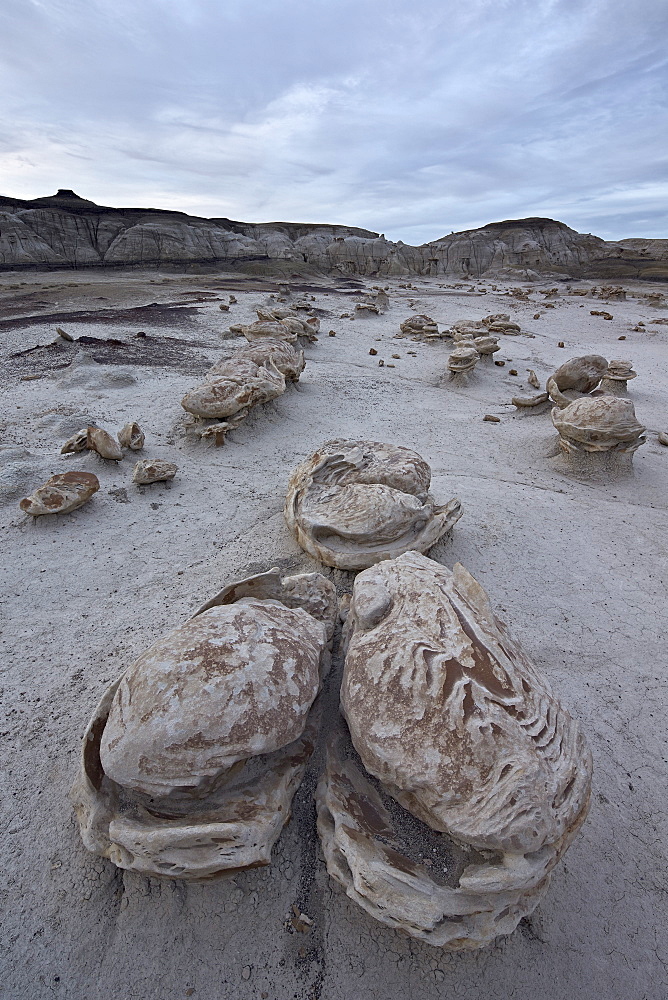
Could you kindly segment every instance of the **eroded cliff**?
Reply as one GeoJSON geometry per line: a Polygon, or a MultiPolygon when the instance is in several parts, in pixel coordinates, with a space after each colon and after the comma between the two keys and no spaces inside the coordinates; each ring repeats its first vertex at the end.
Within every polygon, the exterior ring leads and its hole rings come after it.
{"type": "Polygon", "coordinates": [[[540,217],[492,223],[478,229],[455,233],[419,247],[389,241],[383,236],[365,229],[335,225],[280,223],[251,224],[220,218],[205,219],[178,212],[153,209],[104,207],[79,197],[73,191],[61,189],[55,196],[28,200],[0,197],[0,269],[108,266],[139,266],[172,265],[181,268],[220,266],[270,273],[311,271],[366,275],[442,275],[466,280],[495,277],[528,280],[549,277],[668,280],[668,256],[665,240],[632,239],[609,243],[591,234],[582,235],[559,222],[540,217]]]}

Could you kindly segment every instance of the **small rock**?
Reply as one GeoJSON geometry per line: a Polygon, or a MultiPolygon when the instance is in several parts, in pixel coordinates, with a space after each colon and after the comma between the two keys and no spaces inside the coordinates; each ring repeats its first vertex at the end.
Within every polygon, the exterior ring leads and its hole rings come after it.
{"type": "Polygon", "coordinates": [[[334,337],[336,336],[336,332],[332,330],[330,330],[327,336],[334,337]]]}
{"type": "Polygon", "coordinates": [[[139,425],[135,422],[125,423],[125,425],[118,434],[118,441],[121,446],[135,451],[143,448],[145,441],[145,436],[139,425]]]}
{"type": "Polygon", "coordinates": [[[237,301],[236,297],[232,294],[230,294],[229,299],[229,303],[232,304],[236,303],[237,301]]]}
{"type": "Polygon", "coordinates": [[[68,333],[61,328],[56,328],[56,332],[60,337],[69,342],[74,342],[74,338],[68,333]]]}
{"type": "Polygon", "coordinates": [[[606,320],[613,320],[613,315],[606,311],[590,310],[590,315],[595,316],[599,316],[606,320]]]}
{"type": "Polygon", "coordinates": [[[384,359],[383,361],[382,359],[378,361],[378,365],[380,366],[384,366],[385,364],[384,359]]]}
{"type": "Polygon", "coordinates": [[[509,372],[509,374],[513,376],[517,376],[518,375],[518,371],[515,369],[510,369],[509,372]]]}
{"type": "Polygon", "coordinates": [[[565,343],[563,341],[559,341],[557,345],[559,348],[563,348],[565,347],[565,343]]]}
{"type": "Polygon", "coordinates": [[[662,432],[664,431],[658,433],[658,439],[659,443],[665,446],[668,446],[668,432],[662,432]]]}
{"type": "Polygon", "coordinates": [[[248,981],[251,975],[251,970],[250,966],[245,966],[242,970],[241,975],[243,980],[248,981]]]}
{"type": "Polygon", "coordinates": [[[98,478],[92,473],[73,471],[67,473],[54,475],[35,491],[32,495],[21,500],[19,505],[21,510],[35,517],[49,514],[66,513],[76,509],[84,504],[100,487],[98,478]]]}
{"type": "Polygon", "coordinates": [[[505,361],[501,360],[497,360],[494,362],[496,366],[502,367],[505,366],[505,361]]]}
{"type": "Polygon", "coordinates": [[[229,304],[223,303],[219,305],[219,309],[222,311],[229,311],[229,304]]]}
{"type": "Polygon", "coordinates": [[[173,463],[158,459],[151,460],[143,460],[136,463],[134,467],[132,479],[133,483],[140,485],[144,485],[173,479],[177,471],[177,466],[173,463]]]}
{"type": "Polygon", "coordinates": [[[74,433],[71,437],[66,440],[61,449],[61,454],[75,453],[83,451],[88,448],[88,427],[84,427],[74,433]]]}
{"type": "Polygon", "coordinates": [[[535,320],[539,319],[541,314],[540,313],[536,313],[533,315],[533,319],[535,320]]]}
{"type": "Polygon", "coordinates": [[[495,415],[487,414],[483,416],[483,421],[494,422],[500,422],[500,418],[495,415]]]}
{"type": "Polygon", "coordinates": [[[401,357],[400,355],[394,354],[392,356],[393,359],[400,359],[401,357]]]}
{"type": "Polygon", "coordinates": [[[534,370],[528,370],[528,376],[527,380],[530,385],[536,388],[540,388],[540,382],[534,370]]]}
{"type": "Polygon", "coordinates": [[[369,350],[369,354],[372,355],[377,355],[378,353],[377,349],[371,348],[369,350]]]}
{"type": "Polygon", "coordinates": [[[623,336],[619,336],[617,339],[621,341],[624,340],[626,340],[626,336],[622,335],[623,336]]]}
{"type": "Polygon", "coordinates": [[[89,426],[87,430],[87,445],[88,449],[95,451],[103,458],[109,460],[118,461],[122,460],[123,455],[121,447],[115,439],[106,431],[102,428],[94,426],[89,426]]]}
{"type": "Polygon", "coordinates": [[[146,338],[147,334],[143,331],[140,331],[136,333],[136,337],[139,338],[146,338]]]}

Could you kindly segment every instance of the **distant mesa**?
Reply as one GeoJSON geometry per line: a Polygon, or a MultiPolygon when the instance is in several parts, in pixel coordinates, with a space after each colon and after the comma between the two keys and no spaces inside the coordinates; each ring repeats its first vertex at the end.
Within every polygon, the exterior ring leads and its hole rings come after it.
{"type": "Polygon", "coordinates": [[[0,196],[0,270],[145,266],[171,266],[179,270],[202,271],[221,268],[265,275],[310,274],[335,274],[347,276],[441,276],[464,280],[491,279],[528,280],[580,278],[618,280],[668,281],[668,240],[632,239],[608,242],[590,234],[580,234],[558,221],[545,218],[530,218],[490,223],[480,228],[451,234],[418,247],[386,240],[383,235],[364,229],[340,225],[276,222],[248,223],[222,218],[206,219],[171,210],[102,207],[63,187],[54,195],[28,200],[0,196]]]}

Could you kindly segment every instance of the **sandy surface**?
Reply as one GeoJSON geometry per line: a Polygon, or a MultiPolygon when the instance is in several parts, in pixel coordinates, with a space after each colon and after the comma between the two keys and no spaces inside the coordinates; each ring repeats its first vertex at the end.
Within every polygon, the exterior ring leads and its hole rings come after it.
{"type": "MultiPolygon", "coordinates": [[[[323,327],[299,384],[253,415],[218,449],[186,435],[180,399],[212,362],[240,343],[219,336],[229,322],[249,320],[274,286],[271,281],[231,275],[184,276],[130,271],[0,275],[3,404],[0,486],[4,724],[2,948],[1,996],[10,998],[272,1000],[397,1000],[421,998],[663,1000],[668,996],[666,886],[666,519],[668,449],[657,442],[656,431],[668,429],[667,383],[668,327],[649,322],[668,313],[643,304],[639,296],[658,287],[628,284],[629,300],[608,304],[562,293],[547,310],[536,285],[527,304],[479,282],[488,294],[416,280],[412,290],[390,280],[391,310],[384,316],[341,320],[354,306],[354,284],[320,278],[311,284],[323,327]],[[386,929],[354,906],[328,877],[315,838],[312,791],[322,761],[319,748],[269,867],[197,887],[125,873],[83,849],[66,795],[77,770],[81,734],[101,692],[144,649],[232,578],[261,567],[314,568],[288,534],[281,512],[290,469],[325,439],[346,434],[411,446],[432,464],[435,499],[461,498],[464,514],[450,539],[431,554],[449,566],[459,559],[487,589],[494,606],[586,728],[596,763],[591,815],[536,913],[493,947],[470,955],[445,953],[386,929]],[[567,358],[587,353],[632,359],[639,376],[628,389],[649,440],[635,455],[633,475],[574,476],[556,453],[549,411],[521,413],[510,403],[532,367],[542,380],[567,358]],[[460,385],[443,378],[449,347],[392,339],[402,319],[424,310],[441,323],[509,311],[531,336],[501,337],[503,369],[486,360],[460,385]],[[145,456],[173,460],[180,469],[173,484],[139,488],[131,484],[132,459],[108,464],[92,453],[60,456],[63,440],[91,418],[113,432],[134,419],[146,430],[145,456]],[[88,505],[69,515],[32,520],[18,510],[18,500],[51,475],[72,468],[95,471],[102,487],[88,505]],[[55,325],[98,342],[29,350],[53,342],[55,325]],[[294,903],[315,922],[309,935],[285,929],[294,903]],[[217,307],[232,291],[240,301],[226,314],[217,307]],[[609,309],[612,322],[590,315],[590,309],[609,309]],[[486,412],[502,417],[499,424],[481,421],[486,412]]],[[[348,575],[326,570],[344,590],[348,575]]],[[[334,685],[324,728],[337,706],[334,685]]]]}

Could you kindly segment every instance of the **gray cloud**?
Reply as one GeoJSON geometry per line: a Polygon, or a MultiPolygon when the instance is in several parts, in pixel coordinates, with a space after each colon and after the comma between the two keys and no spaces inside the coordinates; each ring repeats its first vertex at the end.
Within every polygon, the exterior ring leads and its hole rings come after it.
{"type": "Polygon", "coordinates": [[[167,0],[5,0],[0,13],[0,85],[4,97],[0,135],[1,193],[33,198],[67,186],[100,203],[169,207],[197,214],[260,221],[275,219],[340,222],[384,231],[388,237],[416,243],[503,218],[545,214],[607,238],[666,235],[666,58],[668,8],[663,0],[471,0],[465,8],[449,0],[167,0]]]}

